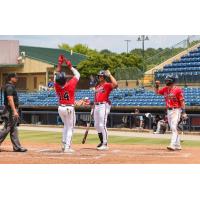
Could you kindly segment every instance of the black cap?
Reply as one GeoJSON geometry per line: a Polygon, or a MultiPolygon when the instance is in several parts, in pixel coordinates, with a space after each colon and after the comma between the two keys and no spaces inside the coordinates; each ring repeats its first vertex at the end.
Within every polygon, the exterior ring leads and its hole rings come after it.
{"type": "Polygon", "coordinates": [[[7,80],[10,81],[11,79],[12,78],[17,77],[17,74],[15,73],[9,73],[7,77],[7,80]]]}
{"type": "Polygon", "coordinates": [[[60,86],[64,86],[67,80],[67,77],[65,72],[59,72],[57,73],[56,74],[56,80],[55,78],[56,83],[60,85],[60,86]]]}
{"type": "Polygon", "coordinates": [[[105,70],[102,70],[96,75],[101,76],[105,76],[105,70]]]}
{"type": "Polygon", "coordinates": [[[165,82],[169,84],[171,84],[175,83],[175,79],[176,80],[174,76],[175,75],[167,75],[165,78],[165,82]]]}
{"type": "Polygon", "coordinates": [[[17,74],[15,73],[9,73],[8,75],[8,79],[9,78],[17,77],[17,74]]]}

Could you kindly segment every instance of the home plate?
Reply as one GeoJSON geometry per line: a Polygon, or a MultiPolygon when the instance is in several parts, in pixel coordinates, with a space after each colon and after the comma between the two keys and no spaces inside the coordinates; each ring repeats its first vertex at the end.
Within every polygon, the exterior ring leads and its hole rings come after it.
{"type": "Polygon", "coordinates": [[[44,149],[36,151],[38,153],[42,153],[48,155],[59,155],[64,154],[62,151],[49,149],[44,149]]]}

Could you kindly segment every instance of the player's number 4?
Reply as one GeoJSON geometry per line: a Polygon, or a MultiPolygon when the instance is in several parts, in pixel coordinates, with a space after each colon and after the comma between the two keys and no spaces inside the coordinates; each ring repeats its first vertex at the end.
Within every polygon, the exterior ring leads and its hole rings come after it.
{"type": "Polygon", "coordinates": [[[59,94],[60,98],[60,100],[69,100],[69,96],[67,92],[65,92],[63,96],[61,93],[59,94]]]}

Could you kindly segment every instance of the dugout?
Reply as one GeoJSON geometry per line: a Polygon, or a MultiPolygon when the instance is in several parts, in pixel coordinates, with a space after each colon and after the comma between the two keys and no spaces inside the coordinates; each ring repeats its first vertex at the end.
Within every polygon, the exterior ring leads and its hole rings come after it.
{"type": "MultiPolygon", "coordinates": [[[[152,107],[146,107],[142,106],[138,107],[129,107],[123,106],[121,107],[117,106],[113,106],[110,114],[108,117],[108,122],[107,124],[109,128],[134,128],[134,122],[136,115],[133,113],[136,108],[140,110],[139,117],[141,114],[144,118],[145,124],[145,129],[152,129],[152,125],[153,119],[147,115],[149,113],[154,116],[158,114],[163,115],[165,111],[165,107],[160,107],[156,106],[152,107]]],[[[29,106],[20,106],[22,123],[25,124],[30,124],[53,125],[60,125],[60,122],[58,118],[58,112],[56,106],[50,106],[46,107],[46,106],[41,107],[29,106]]],[[[185,130],[194,131],[200,131],[200,106],[188,106],[186,110],[189,116],[189,120],[187,122],[184,126],[185,130]]],[[[76,126],[86,126],[86,124],[89,120],[90,110],[90,106],[86,107],[76,107],[76,115],[77,121],[76,126]]]]}

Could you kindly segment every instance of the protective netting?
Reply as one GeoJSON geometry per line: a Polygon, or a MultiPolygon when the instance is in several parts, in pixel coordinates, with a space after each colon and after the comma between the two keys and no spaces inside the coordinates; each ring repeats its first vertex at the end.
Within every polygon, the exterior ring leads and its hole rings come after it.
{"type": "Polygon", "coordinates": [[[117,68],[115,71],[115,76],[117,80],[135,80],[140,79],[143,75],[142,71],[137,68],[134,68],[130,67],[128,68],[117,68]]]}

